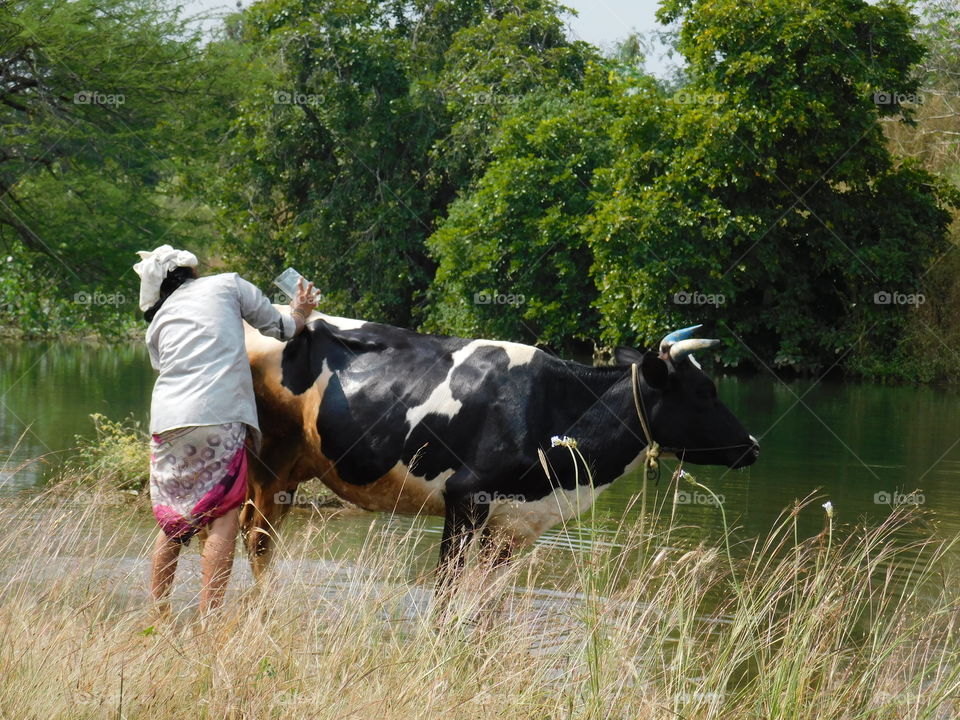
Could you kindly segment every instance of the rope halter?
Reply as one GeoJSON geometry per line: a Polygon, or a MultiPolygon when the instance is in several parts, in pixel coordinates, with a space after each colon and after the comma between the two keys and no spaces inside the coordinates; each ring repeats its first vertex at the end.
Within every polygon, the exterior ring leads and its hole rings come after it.
{"type": "Polygon", "coordinates": [[[660,475],[660,445],[652,437],[647,419],[642,396],[639,390],[639,384],[638,367],[636,363],[631,363],[631,380],[634,402],[647,445],[645,449],[644,472],[646,479],[658,482],[660,475]]]}

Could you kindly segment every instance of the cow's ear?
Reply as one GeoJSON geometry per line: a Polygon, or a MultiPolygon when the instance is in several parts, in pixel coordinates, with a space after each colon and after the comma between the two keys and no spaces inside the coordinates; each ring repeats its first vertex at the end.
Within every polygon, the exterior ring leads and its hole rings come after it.
{"type": "Polygon", "coordinates": [[[651,387],[658,390],[663,390],[669,385],[669,368],[666,362],[653,352],[648,352],[643,355],[640,365],[640,370],[646,383],[651,387]]]}
{"type": "Polygon", "coordinates": [[[633,348],[624,346],[617,346],[614,351],[614,360],[617,365],[628,366],[634,363],[641,364],[644,356],[641,352],[633,348]]]}
{"type": "Polygon", "coordinates": [[[311,387],[319,374],[313,366],[311,342],[313,333],[311,328],[307,325],[300,334],[288,341],[282,351],[281,368],[281,384],[295,394],[299,395],[311,387]]]}

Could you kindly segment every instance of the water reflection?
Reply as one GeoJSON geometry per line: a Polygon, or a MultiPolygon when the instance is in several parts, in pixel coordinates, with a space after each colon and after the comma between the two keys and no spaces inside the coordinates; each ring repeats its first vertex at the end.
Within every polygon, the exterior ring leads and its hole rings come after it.
{"type": "Polygon", "coordinates": [[[76,435],[91,435],[94,429],[88,415],[99,412],[118,420],[130,415],[145,424],[148,418],[150,397],[154,376],[145,347],[134,344],[115,346],[74,343],[67,344],[3,342],[0,346],[0,438],[0,467],[6,462],[6,473],[22,461],[44,455],[47,464],[35,463],[17,474],[11,481],[19,485],[32,484],[55,463],[63,451],[73,446],[76,435]]]}

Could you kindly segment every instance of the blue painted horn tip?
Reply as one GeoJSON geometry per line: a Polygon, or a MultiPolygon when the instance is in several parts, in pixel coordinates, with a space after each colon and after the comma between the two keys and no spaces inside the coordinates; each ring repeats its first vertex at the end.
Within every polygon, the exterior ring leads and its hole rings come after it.
{"type": "Polygon", "coordinates": [[[695,325],[673,331],[664,337],[662,341],[664,343],[672,343],[687,339],[697,330],[702,327],[702,324],[695,325]]]}

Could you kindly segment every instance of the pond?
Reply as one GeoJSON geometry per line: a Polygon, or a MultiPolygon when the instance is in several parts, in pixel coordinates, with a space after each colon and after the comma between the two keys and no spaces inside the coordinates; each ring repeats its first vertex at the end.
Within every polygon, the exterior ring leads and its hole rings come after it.
{"type": "MultiPolygon", "coordinates": [[[[748,378],[728,376],[717,378],[718,394],[761,442],[760,462],[744,470],[689,466],[694,475],[722,498],[728,519],[742,539],[765,535],[783,509],[814,492],[823,497],[801,514],[798,524],[804,536],[818,532],[824,524],[820,503],[829,499],[836,509],[836,522],[880,521],[896,502],[918,504],[930,514],[930,528],[943,535],[960,534],[960,395],[957,391],[925,387],[891,387],[860,383],[805,379],[785,382],[763,375],[748,378]]],[[[146,426],[154,374],[144,348],[137,345],[106,346],[78,344],[5,342],[0,347],[0,444],[0,494],[37,483],[76,442],[76,436],[93,434],[90,413],[103,413],[115,420],[131,416],[146,426]],[[41,456],[45,460],[12,472],[21,462],[41,456]]],[[[637,518],[640,476],[625,476],[600,497],[595,515],[580,522],[580,534],[597,539],[608,538],[614,520],[637,518]]],[[[720,511],[704,494],[687,485],[676,508],[676,520],[686,526],[689,539],[717,537],[723,528],[720,511]]],[[[344,529],[362,539],[370,520],[347,513],[342,521],[357,527],[344,529]]],[[[665,463],[662,480],[650,490],[663,494],[669,483],[670,463],[665,463]]],[[[439,533],[439,521],[426,521],[427,533],[439,533]]],[[[557,536],[551,533],[543,542],[555,542],[557,536]]]]}

